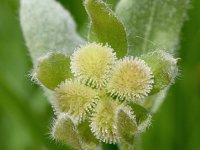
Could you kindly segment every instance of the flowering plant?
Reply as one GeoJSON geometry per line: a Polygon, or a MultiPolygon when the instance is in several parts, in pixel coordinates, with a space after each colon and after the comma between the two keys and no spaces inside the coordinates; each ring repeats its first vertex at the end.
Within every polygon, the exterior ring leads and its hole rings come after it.
{"type": "Polygon", "coordinates": [[[178,73],[177,60],[173,55],[177,45],[180,30],[185,17],[185,11],[188,4],[188,0],[174,1],[166,0],[162,1],[150,0],[134,1],[126,0],[121,0],[118,4],[115,12],[109,8],[107,4],[101,0],[85,0],[84,5],[90,19],[91,20],[88,35],[88,40],[83,39],[76,31],[76,26],[70,14],[57,2],[53,0],[21,0],[20,18],[24,36],[34,64],[34,68],[32,74],[32,79],[44,88],[55,111],[56,118],[52,127],[52,137],[66,144],[75,149],[91,150],[100,148],[101,143],[117,144],[121,150],[133,149],[137,147],[137,139],[151,123],[151,119],[153,114],[158,108],[165,96],[167,90],[174,81],[178,73]]]}

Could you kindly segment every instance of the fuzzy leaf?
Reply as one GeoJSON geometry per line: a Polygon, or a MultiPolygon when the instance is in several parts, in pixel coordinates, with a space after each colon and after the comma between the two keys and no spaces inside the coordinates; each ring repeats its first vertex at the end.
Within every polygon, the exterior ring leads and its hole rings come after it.
{"type": "Polygon", "coordinates": [[[137,130],[137,126],[136,121],[132,118],[130,118],[130,116],[122,110],[119,110],[118,114],[117,115],[116,122],[119,136],[123,139],[122,140],[130,144],[131,145],[133,144],[134,140],[134,136],[137,130]]]}
{"type": "Polygon", "coordinates": [[[116,11],[117,14],[121,20],[123,22],[127,32],[129,49],[128,54],[131,55],[139,55],[145,53],[145,52],[154,50],[156,48],[161,48],[165,49],[170,52],[174,52],[178,44],[179,40],[179,36],[180,30],[184,21],[186,17],[185,13],[188,6],[189,0],[121,0],[118,5],[116,11]]]}
{"type": "Polygon", "coordinates": [[[123,142],[119,144],[118,145],[118,150],[138,150],[136,146],[136,144],[139,144],[137,143],[136,142],[134,137],[134,144],[131,145],[127,143],[123,142]]]}
{"type": "Polygon", "coordinates": [[[163,51],[159,50],[153,52],[151,52],[141,56],[142,59],[145,60],[145,61],[151,69],[153,73],[154,77],[154,83],[153,88],[150,94],[154,94],[160,91],[166,87],[174,82],[175,78],[177,75],[178,74],[177,59],[173,58],[173,56],[163,51]]]}
{"type": "Polygon", "coordinates": [[[77,125],[72,119],[72,118],[67,115],[68,114],[61,113],[58,117],[53,126],[52,131],[52,137],[57,140],[58,140],[67,145],[75,149],[80,150],[93,150],[97,149],[98,144],[99,144],[97,139],[95,138],[90,129],[88,120],[77,125]]]}
{"type": "Polygon", "coordinates": [[[107,43],[114,49],[116,53],[119,58],[125,56],[127,52],[127,42],[125,30],[122,24],[114,14],[110,8],[101,0],[85,0],[85,7],[89,16],[91,20],[91,24],[89,34],[89,40],[105,44],[107,43]]]}
{"type": "Polygon", "coordinates": [[[79,135],[82,141],[84,141],[84,149],[90,150],[94,150],[97,146],[99,142],[98,141],[92,133],[89,126],[89,122],[87,121],[83,121],[85,122],[80,123],[77,128],[78,128],[79,135]]]}
{"type": "Polygon", "coordinates": [[[132,110],[133,110],[136,117],[137,127],[138,133],[140,133],[144,131],[145,131],[146,128],[150,125],[151,117],[151,116],[147,110],[143,107],[135,103],[130,103],[129,106],[131,106],[132,110]]]}
{"type": "Polygon", "coordinates": [[[64,114],[60,114],[58,118],[55,122],[52,129],[52,137],[57,140],[60,141],[65,144],[75,149],[79,150],[83,150],[81,145],[80,140],[79,138],[77,129],[74,123],[68,116],[64,114]]]}
{"type": "Polygon", "coordinates": [[[71,16],[68,11],[64,10],[64,9],[59,3],[54,0],[21,0],[20,16],[20,20],[24,36],[32,58],[34,63],[38,57],[40,57],[44,55],[51,50],[62,52],[68,55],[68,56],[72,54],[74,50],[79,44],[83,43],[83,41],[76,32],[76,26],[71,16]]]}
{"type": "Polygon", "coordinates": [[[57,86],[59,84],[67,78],[71,77],[72,75],[70,71],[70,59],[69,57],[64,55],[65,54],[57,53],[50,53],[50,54],[43,57],[39,60],[36,70],[36,74],[35,75],[36,77],[43,85],[52,90],[54,90],[57,86]]]}
{"type": "Polygon", "coordinates": [[[157,93],[147,97],[148,98],[145,98],[143,106],[147,109],[152,113],[156,113],[160,107],[161,105],[164,101],[168,92],[168,90],[170,86],[168,86],[162,90],[161,91],[157,93]]]}

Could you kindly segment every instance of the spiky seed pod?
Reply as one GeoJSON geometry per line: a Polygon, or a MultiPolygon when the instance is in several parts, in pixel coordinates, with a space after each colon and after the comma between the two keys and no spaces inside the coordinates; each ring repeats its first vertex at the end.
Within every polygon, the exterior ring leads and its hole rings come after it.
{"type": "Polygon", "coordinates": [[[108,77],[111,70],[114,64],[116,59],[116,55],[113,50],[113,49],[108,46],[102,46],[101,44],[91,43],[89,44],[84,46],[75,51],[71,58],[71,69],[75,76],[85,84],[86,84],[92,87],[100,88],[104,87],[107,82],[108,77]]]}
{"type": "Polygon", "coordinates": [[[120,60],[119,61],[114,69],[110,80],[108,84],[107,88],[112,97],[116,97],[121,100],[134,101],[139,102],[138,100],[143,98],[148,95],[152,88],[153,81],[153,77],[152,73],[150,69],[145,63],[144,61],[136,57],[137,58],[129,57],[125,57],[124,59],[120,60]]]}
{"type": "Polygon", "coordinates": [[[117,109],[120,105],[121,104],[117,101],[112,100],[112,98],[106,97],[103,100],[98,103],[95,109],[95,112],[91,118],[91,122],[90,126],[92,131],[96,137],[98,139],[106,143],[117,143],[119,139],[118,140],[117,132],[117,128],[115,124],[115,114],[117,110],[117,109]]]}
{"type": "MultiPolygon", "coordinates": [[[[91,118],[91,122],[90,126],[92,131],[96,137],[98,139],[103,142],[111,144],[113,143],[114,144],[119,142],[120,138],[120,137],[118,134],[117,128],[116,115],[117,115],[119,110],[123,110],[129,114],[130,115],[132,115],[131,111],[131,107],[129,110],[129,107],[122,104],[118,101],[113,100],[111,97],[106,97],[102,98],[102,101],[99,101],[91,118]]],[[[133,117],[134,119],[134,116],[133,117]]]]}
{"type": "Polygon", "coordinates": [[[55,108],[58,112],[66,112],[70,114],[73,118],[75,120],[79,122],[85,119],[87,115],[88,112],[93,109],[95,105],[98,100],[98,97],[96,91],[86,86],[81,84],[76,80],[66,80],[66,81],[62,83],[56,88],[55,93],[55,100],[54,104],[55,108]]]}

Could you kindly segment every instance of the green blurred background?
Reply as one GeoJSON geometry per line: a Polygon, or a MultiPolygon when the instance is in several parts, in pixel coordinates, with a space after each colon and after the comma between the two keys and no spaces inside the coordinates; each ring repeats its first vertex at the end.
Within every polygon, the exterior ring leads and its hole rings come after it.
{"type": "MultiPolygon", "coordinates": [[[[52,109],[44,95],[41,89],[30,81],[29,73],[32,67],[31,61],[21,33],[18,16],[19,2],[18,0],[0,0],[0,150],[43,150],[47,149],[52,150],[66,149],[68,148],[56,143],[49,138],[49,131],[53,116],[52,109]]],[[[181,74],[177,80],[175,85],[173,85],[164,103],[158,112],[154,115],[152,125],[149,129],[143,136],[142,146],[143,150],[200,150],[200,0],[191,0],[191,7],[188,12],[188,19],[183,28],[181,35],[181,43],[178,55],[181,59],[179,63],[181,74]]],[[[83,35],[85,35],[85,27],[88,26],[86,14],[81,3],[83,0],[60,0],[65,7],[71,12],[78,25],[78,30],[83,35]]],[[[116,0],[108,0],[108,3],[112,4],[116,0]]]]}

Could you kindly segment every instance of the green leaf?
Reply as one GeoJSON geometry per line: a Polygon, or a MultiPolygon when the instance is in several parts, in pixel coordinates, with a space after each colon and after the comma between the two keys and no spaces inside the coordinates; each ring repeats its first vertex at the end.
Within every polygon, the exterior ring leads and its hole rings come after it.
{"type": "Polygon", "coordinates": [[[177,59],[176,59],[171,55],[163,51],[159,50],[156,51],[147,53],[147,54],[141,56],[141,57],[147,64],[151,69],[153,73],[154,77],[154,83],[153,88],[150,94],[154,94],[162,90],[174,82],[175,78],[177,75],[178,74],[177,59]]]}
{"type": "Polygon", "coordinates": [[[135,119],[136,118],[131,118],[127,113],[122,110],[119,110],[119,113],[118,111],[116,121],[118,132],[118,133],[121,139],[131,145],[132,145],[134,141],[134,137],[137,130],[137,125],[135,119]]]}
{"type": "Polygon", "coordinates": [[[88,26],[88,19],[87,14],[83,5],[83,0],[57,0],[62,3],[65,8],[70,12],[74,19],[77,24],[77,30],[83,37],[87,38],[88,26]]]}
{"type": "Polygon", "coordinates": [[[118,2],[118,0],[105,0],[105,4],[106,2],[112,9],[113,10],[114,10],[118,2]]]}
{"type": "Polygon", "coordinates": [[[134,139],[134,144],[131,145],[127,143],[123,142],[119,144],[118,145],[118,150],[138,150],[135,146],[135,141],[134,139]]]}
{"type": "Polygon", "coordinates": [[[156,113],[160,107],[162,103],[163,103],[165,99],[167,94],[170,87],[171,86],[168,86],[162,90],[161,91],[157,93],[147,97],[148,98],[145,98],[143,106],[147,109],[152,113],[156,113]]]}
{"type": "Polygon", "coordinates": [[[77,125],[72,119],[68,114],[66,114],[62,113],[61,115],[60,113],[54,124],[52,130],[52,137],[57,140],[61,141],[62,143],[72,147],[73,148],[79,150],[93,150],[97,149],[99,142],[94,136],[91,131],[89,126],[89,122],[87,121],[85,121],[77,125]]]}
{"type": "Polygon", "coordinates": [[[130,102],[129,107],[130,105],[136,117],[137,127],[138,132],[140,133],[144,131],[145,131],[146,128],[150,125],[151,121],[151,116],[147,109],[146,109],[142,106],[139,105],[135,103],[131,103],[130,102]]]}
{"type": "Polygon", "coordinates": [[[84,149],[90,150],[94,150],[97,146],[99,143],[97,139],[95,137],[91,131],[89,126],[89,122],[87,121],[83,121],[85,122],[80,123],[77,128],[79,133],[79,136],[84,143],[83,142],[84,149]]]}
{"type": "Polygon", "coordinates": [[[60,114],[58,118],[55,122],[52,129],[52,137],[57,140],[60,141],[65,144],[75,149],[79,150],[83,150],[81,144],[78,133],[76,126],[72,120],[65,114],[60,114]]]}
{"type": "Polygon", "coordinates": [[[21,0],[20,16],[20,20],[24,36],[32,58],[34,63],[38,57],[40,57],[53,50],[57,52],[57,51],[62,52],[69,56],[71,55],[76,47],[83,42],[82,38],[76,33],[76,26],[71,16],[68,11],[63,8],[59,3],[54,0],[21,0]]]}
{"type": "Polygon", "coordinates": [[[70,59],[69,57],[64,55],[65,54],[57,53],[51,53],[41,58],[38,63],[35,73],[35,77],[46,87],[52,90],[54,90],[57,86],[59,84],[67,78],[71,77],[72,75],[70,71],[70,59]]]}
{"type": "Polygon", "coordinates": [[[131,55],[140,55],[148,51],[156,50],[154,48],[162,48],[169,52],[173,52],[177,47],[179,40],[179,36],[182,25],[186,15],[185,13],[187,9],[189,0],[121,0],[118,5],[116,11],[117,14],[121,20],[123,22],[127,32],[129,49],[128,54],[131,55]]]}
{"type": "Polygon", "coordinates": [[[110,45],[115,51],[118,57],[120,58],[126,55],[127,51],[127,44],[126,33],[124,28],[122,24],[114,14],[110,8],[101,0],[85,0],[85,7],[89,16],[91,20],[91,22],[89,34],[89,39],[92,43],[93,41],[97,42],[110,45]]]}

